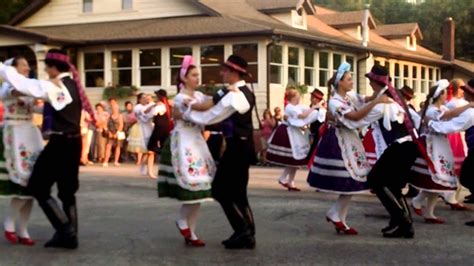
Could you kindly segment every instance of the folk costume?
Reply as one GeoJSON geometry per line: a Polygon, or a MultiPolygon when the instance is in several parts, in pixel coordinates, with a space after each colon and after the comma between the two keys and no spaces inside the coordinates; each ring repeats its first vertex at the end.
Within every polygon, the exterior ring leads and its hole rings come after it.
{"type": "Polygon", "coordinates": [[[75,249],[78,245],[77,235],[78,225],[78,219],[75,194],[79,187],[78,177],[81,152],[80,119],[83,108],[93,116],[93,111],[82,86],[80,82],[78,72],[71,63],[68,56],[57,52],[48,52],[45,59],[52,64],[67,65],[73,74],[72,79],[70,73],[61,73],[57,78],[61,81],[60,88],[47,81],[28,79],[17,73],[13,67],[0,67],[0,76],[10,83],[14,89],[25,95],[44,99],[52,104],[52,130],[49,142],[39,156],[33,169],[28,185],[28,190],[37,200],[56,232],[51,240],[45,244],[45,247],[57,247],[75,249]],[[57,182],[58,196],[62,203],[61,209],[56,200],[50,196],[51,188],[57,182]]]}
{"type": "MultiPolygon", "coordinates": [[[[6,197],[11,199],[4,222],[5,236],[12,243],[19,243],[27,245],[33,245],[34,243],[28,234],[27,225],[33,204],[33,198],[27,191],[26,187],[29,181],[33,167],[44,145],[42,135],[38,127],[32,123],[33,114],[34,98],[25,96],[17,97],[11,95],[12,86],[8,82],[4,82],[0,92],[0,97],[3,102],[4,108],[4,121],[3,128],[0,132],[1,136],[0,143],[0,197],[6,197]],[[19,226],[17,232],[15,229],[15,223],[17,216],[19,226]]],[[[14,61],[11,58],[9,62],[14,61]]]]}

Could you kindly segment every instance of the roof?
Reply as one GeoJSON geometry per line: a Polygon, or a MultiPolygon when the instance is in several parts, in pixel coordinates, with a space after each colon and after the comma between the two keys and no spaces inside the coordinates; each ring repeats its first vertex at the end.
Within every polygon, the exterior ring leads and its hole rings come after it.
{"type": "MultiPolygon", "coordinates": [[[[359,10],[357,11],[340,12],[334,13],[329,13],[317,15],[318,18],[325,23],[336,28],[341,28],[349,26],[362,24],[364,16],[364,10],[359,10]]],[[[376,26],[375,22],[369,10],[369,27],[373,30],[376,26]]]]}
{"type": "Polygon", "coordinates": [[[302,0],[298,1],[294,0],[247,0],[248,3],[256,9],[263,12],[267,13],[278,12],[295,9],[295,8],[300,1],[303,7],[308,14],[315,14],[315,7],[311,4],[311,0],[302,0]]]}
{"type": "Polygon", "coordinates": [[[50,2],[50,0],[32,0],[30,4],[28,5],[22,10],[14,16],[13,17],[8,23],[10,25],[14,25],[24,20],[35,13],[40,9],[50,2]]]}
{"type": "Polygon", "coordinates": [[[423,38],[421,31],[418,25],[418,23],[402,23],[400,24],[393,24],[379,25],[375,30],[375,32],[379,35],[389,39],[397,38],[402,37],[409,36],[415,34],[418,39],[422,40],[423,38]]]}

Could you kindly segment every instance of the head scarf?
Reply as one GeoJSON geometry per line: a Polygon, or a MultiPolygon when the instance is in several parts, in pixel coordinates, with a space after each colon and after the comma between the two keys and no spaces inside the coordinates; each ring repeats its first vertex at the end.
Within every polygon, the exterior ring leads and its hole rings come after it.
{"type": "MultiPolygon", "coordinates": [[[[187,72],[190,66],[194,64],[193,62],[193,58],[191,55],[187,55],[183,58],[179,74],[180,76],[180,80],[183,81],[184,81],[187,72]]],[[[183,89],[184,85],[185,84],[181,83],[180,82],[179,89],[183,89]]]]}

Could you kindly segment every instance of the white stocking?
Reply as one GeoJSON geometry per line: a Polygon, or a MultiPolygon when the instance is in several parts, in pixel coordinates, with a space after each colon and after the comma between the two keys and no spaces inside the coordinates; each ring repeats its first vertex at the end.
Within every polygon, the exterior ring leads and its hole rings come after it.
{"type": "Polygon", "coordinates": [[[294,181],[296,174],[297,168],[292,168],[288,167],[287,170],[288,168],[288,184],[290,187],[294,187],[294,181]]]}
{"type": "Polygon", "coordinates": [[[30,238],[27,227],[31,212],[33,205],[33,199],[25,199],[23,205],[20,210],[19,218],[18,231],[18,235],[23,238],[30,238]]]}
{"type": "Polygon", "coordinates": [[[327,218],[335,222],[340,222],[341,220],[339,214],[340,210],[340,206],[339,201],[338,199],[331,207],[326,214],[327,218]]]}
{"type": "Polygon", "coordinates": [[[343,223],[346,224],[346,217],[348,212],[349,206],[352,196],[353,195],[343,195],[341,194],[338,199],[339,205],[340,206],[339,213],[340,218],[343,223]]]}
{"type": "Polygon", "coordinates": [[[291,168],[285,167],[282,174],[279,179],[280,182],[284,184],[287,184],[288,182],[287,177],[289,174],[289,169],[291,168]]]}
{"type": "Polygon", "coordinates": [[[15,223],[16,217],[20,210],[23,204],[22,200],[18,198],[12,198],[10,204],[7,208],[6,217],[4,221],[4,230],[10,232],[15,232],[15,223]]]}
{"type": "Polygon", "coordinates": [[[451,191],[447,192],[441,193],[441,195],[445,200],[447,202],[451,204],[456,204],[458,203],[456,195],[457,193],[457,191],[451,191]]]}
{"type": "Polygon", "coordinates": [[[424,191],[425,190],[420,190],[420,191],[417,196],[412,199],[412,203],[413,207],[417,209],[421,209],[423,206],[426,197],[427,199],[428,195],[428,192],[424,191]]]}
{"type": "Polygon", "coordinates": [[[190,211],[187,219],[191,233],[192,234],[191,237],[192,240],[197,240],[198,238],[196,234],[195,233],[197,223],[198,215],[200,208],[201,204],[199,203],[195,203],[197,204],[189,204],[190,211]]]}
{"type": "Polygon", "coordinates": [[[191,210],[191,209],[189,204],[183,204],[180,209],[179,213],[179,217],[177,221],[176,221],[180,229],[184,229],[189,228],[187,219],[191,210]]]}
{"type": "Polygon", "coordinates": [[[430,218],[436,218],[435,214],[434,216],[434,211],[437,201],[438,197],[438,193],[426,192],[428,193],[427,200],[427,204],[425,217],[430,218]]]}

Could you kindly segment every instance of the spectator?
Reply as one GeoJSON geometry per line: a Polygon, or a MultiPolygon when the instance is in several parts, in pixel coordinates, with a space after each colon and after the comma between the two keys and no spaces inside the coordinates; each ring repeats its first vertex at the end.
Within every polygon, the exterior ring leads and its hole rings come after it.
{"type": "Polygon", "coordinates": [[[124,121],[119,109],[119,105],[115,99],[111,98],[109,101],[109,105],[111,113],[108,119],[107,126],[107,142],[106,146],[105,159],[102,166],[107,167],[112,153],[112,148],[114,148],[114,162],[115,166],[120,166],[119,162],[120,154],[122,143],[125,138],[125,134],[123,130],[124,128],[124,121]]]}
{"type": "Polygon", "coordinates": [[[95,106],[96,108],[96,123],[95,150],[95,155],[97,162],[102,163],[104,162],[105,156],[105,151],[107,140],[107,124],[109,116],[109,115],[105,110],[104,106],[100,103],[95,106]]]}
{"type": "Polygon", "coordinates": [[[283,115],[281,111],[280,107],[275,107],[274,110],[274,118],[276,122],[276,126],[280,124],[283,120],[283,115]]]}
{"type": "Polygon", "coordinates": [[[261,137],[262,149],[260,155],[261,162],[265,165],[266,163],[266,152],[268,148],[268,141],[277,123],[275,119],[273,118],[270,110],[266,109],[263,114],[263,118],[261,122],[262,127],[261,132],[261,137]]]}
{"type": "Polygon", "coordinates": [[[82,146],[81,159],[80,164],[84,166],[87,165],[92,164],[94,163],[90,162],[88,156],[89,156],[92,138],[94,133],[91,125],[92,119],[89,113],[84,110],[83,109],[81,116],[81,132],[82,146]]]}
{"type": "MultiPolygon", "coordinates": [[[[136,124],[137,120],[134,112],[133,111],[133,106],[132,102],[126,100],[125,105],[125,110],[122,114],[122,115],[124,122],[124,131],[128,138],[129,132],[133,125],[136,124]]],[[[122,150],[123,150],[122,154],[123,156],[122,157],[124,161],[129,161],[131,156],[131,152],[128,151],[128,141],[126,138],[123,142],[122,150]]]]}

